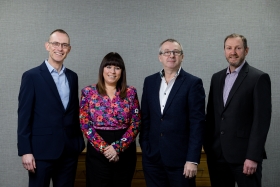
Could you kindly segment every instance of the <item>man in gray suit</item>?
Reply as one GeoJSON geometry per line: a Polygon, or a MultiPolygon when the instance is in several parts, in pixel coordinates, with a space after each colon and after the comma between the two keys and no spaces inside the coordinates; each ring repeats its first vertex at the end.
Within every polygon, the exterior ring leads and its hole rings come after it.
{"type": "Polygon", "coordinates": [[[249,187],[261,186],[262,168],[262,160],[266,158],[265,143],[270,124],[271,116],[271,84],[269,75],[249,65],[245,59],[249,49],[247,45],[247,41],[244,36],[237,34],[231,34],[224,39],[224,46],[225,56],[229,64],[227,68],[213,75],[210,88],[209,98],[207,106],[206,125],[206,133],[204,147],[206,154],[212,187],[234,187],[237,181],[238,187],[249,187]]]}

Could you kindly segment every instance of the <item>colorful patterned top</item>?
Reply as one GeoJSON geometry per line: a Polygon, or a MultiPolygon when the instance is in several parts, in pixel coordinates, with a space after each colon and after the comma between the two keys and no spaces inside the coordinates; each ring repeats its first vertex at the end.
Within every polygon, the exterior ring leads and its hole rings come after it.
{"type": "Polygon", "coordinates": [[[127,95],[125,99],[121,99],[119,95],[121,91],[117,91],[112,99],[112,100],[107,96],[103,96],[99,94],[96,88],[96,85],[86,86],[81,92],[80,111],[80,126],[85,136],[94,148],[99,152],[103,153],[105,147],[109,146],[109,144],[105,142],[101,136],[97,133],[95,129],[104,130],[114,130],[127,129],[121,139],[116,141],[111,144],[117,152],[118,154],[128,148],[130,144],[134,141],[139,132],[140,122],[140,111],[136,88],[129,86],[127,88],[127,95]]]}

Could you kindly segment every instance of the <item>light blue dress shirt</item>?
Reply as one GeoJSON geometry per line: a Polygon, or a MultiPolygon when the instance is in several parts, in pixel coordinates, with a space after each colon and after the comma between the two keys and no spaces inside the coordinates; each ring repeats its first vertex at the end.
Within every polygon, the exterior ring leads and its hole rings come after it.
{"type": "Polygon", "coordinates": [[[65,109],[66,109],[69,101],[70,90],[67,78],[65,74],[66,69],[64,65],[63,65],[61,70],[58,74],[58,71],[51,66],[47,60],[45,60],[45,64],[46,64],[48,69],[52,76],[55,83],[60,96],[62,102],[65,109]]]}

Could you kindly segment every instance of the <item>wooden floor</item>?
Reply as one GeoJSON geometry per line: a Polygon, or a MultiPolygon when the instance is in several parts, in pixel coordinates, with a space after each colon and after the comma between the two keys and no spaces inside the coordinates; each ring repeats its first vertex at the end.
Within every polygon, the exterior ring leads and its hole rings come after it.
{"type": "MultiPolygon", "coordinates": [[[[134,179],[131,185],[131,187],[146,187],[145,183],[143,184],[142,180],[140,180],[134,179]]],[[[76,187],[86,187],[86,184],[84,183],[79,182],[79,183],[74,186],[76,187]]],[[[199,187],[212,187],[210,186],[196,186],[199,187]]]]}
{"type": "MultiPolygon", "coordinates": [[[[143,181],[138,181],[134,179],[131,185],[131,187],[146,187],[146,185],[141,182],[143,181]]],[[[199,187],[212,187],[210,186],[196,186],[199,187]]]]}

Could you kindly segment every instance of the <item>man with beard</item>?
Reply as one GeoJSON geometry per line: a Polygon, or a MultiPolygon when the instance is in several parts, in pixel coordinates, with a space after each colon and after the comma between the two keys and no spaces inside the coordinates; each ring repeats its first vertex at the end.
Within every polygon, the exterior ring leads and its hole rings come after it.
{"type": "Polygon", "coordinates": [[[231,34],[224,39],[224,46],[225,56],[229,64],[227,68],[213,75],[211,82],[209,97],[207,106],[206,127],[204,145],[204,149],[207,155],[207,159],[211,182],[212,187],[234,187],[236,182],[241,187],[252,187],[261,186],[262,168],[262,160],[266,158],[265,143],[270,124],[271,116],[271,84],[269,75],[249,65],[245,58],[249,50],[246,38],[238,34],[231,34]]]}

